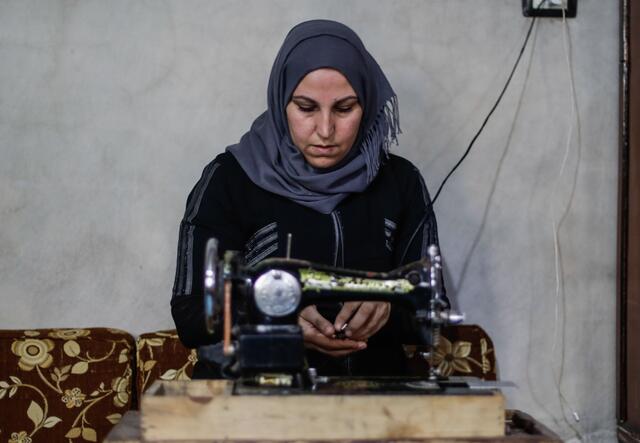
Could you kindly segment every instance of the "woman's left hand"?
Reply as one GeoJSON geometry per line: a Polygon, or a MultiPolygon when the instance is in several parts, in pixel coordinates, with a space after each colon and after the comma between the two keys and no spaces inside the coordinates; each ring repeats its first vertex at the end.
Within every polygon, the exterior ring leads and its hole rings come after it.
{"type": "Polygon", "coordinates": [[[381,329],[388,321],[390,314],[390,303],[386,302],[346,302],[336,317],[334,324],[336,331],[341,331],[344,324],[349,323],[344,331],[346,337],[358,341],[365,341],[381,329]]]}

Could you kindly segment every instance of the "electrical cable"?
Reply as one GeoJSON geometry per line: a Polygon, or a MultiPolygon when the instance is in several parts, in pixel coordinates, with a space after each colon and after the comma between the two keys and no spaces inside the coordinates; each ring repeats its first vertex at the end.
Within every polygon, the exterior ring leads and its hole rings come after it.
{"type": "MultiPolygon", "coordinates": [[[[571,109],[566,146],[559,172],[551,191],[551,196],[559,196],[558,189],[560,181],[565,172],[566,164],[570,154],[573,137],[574,125],[577,121],[578,137],[580,131],[576,93],[568,41],[569,30],[565,12],[566,2],[563,1],[562,9],[563,37],[563,47],[568,73],[571,109]]],[[[559,314],[560,304],[563,300],[563,311],[565,295],[561,268],[562,266],[560,254],[559,229],[568,213],[572,201],[573,193],[572,189],[571,197],[563,209],[561,218],[556,222],[555,206],[552,198],[550,203],[551,209],[551,217],[554,247],[555,286],[553,343],[550,356],[555,356],[558,339],[558,328],[560,321],[559,314]]],[[[568,408],[576,422],[580,422],[580,416],[570,403],[562,391],[561,382],[561,374],[556,373],[555,367],[551,364],[551,369],[555,386],[558,392],[561,408],[568,408]]],[[[567,424],[582,441],[582,436],[578,429],[565,419],[567,424]]],[[[561,343],[564,350],[564,336],[561,343]]],[[[578,164],[574,173],[577,174],[578,164]]],[[[581,145],[578,141],[578,151],[581,145]]]]}
{"type": "MultiPolygon", "coordinates": [[[[488,114],[485,118],[481,126],[472,139],[466,150],[462,156],[447,175],[438,188],[438,190],[425,209],[425,213],[412,234],[404,250],[399,263],[403,263],[410,246],[421,228],[432,211],[433,205],[442,191],[443,187],[450,177],[465,159],[479,136],[484,129],[491,116],[499,104],[507,89],[521,60],[523,54],[526,48],[534,26],[537,17],[533,17],[525,37],[524,41],[517,58],[505,84],[496,101],[488,114]]],[[[548,0],[545,0],[538,5],[539,9],[548,0]]]]}
{"type": "Polygon", "coordinates": [[[476,133],[462,156],[447,175],[438,188],[438,189],[432,200],[432,204],[436,201],[441,192],[443,187],[450,177],[465,159],[479,136],[484,129],[487,123],[502,99],[510,83],[519,64],[523,54],[526,48],[537,17],[533,17],[524,41],[517,58],[505,84],[496,101],[487,115],[479,129],[476,133]]]}

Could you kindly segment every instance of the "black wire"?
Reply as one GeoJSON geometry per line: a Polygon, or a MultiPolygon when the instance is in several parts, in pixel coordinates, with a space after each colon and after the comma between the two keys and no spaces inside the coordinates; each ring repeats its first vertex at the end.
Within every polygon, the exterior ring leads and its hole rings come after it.
{"type": "MultiPolygon", "coordinates": [[[[401,257],[400,263],[403,263],[409,248],[424,223],[433,210],[433,205],[440,194],[443,187],[446,182],[468,155],[477,138],[483,130],[491,116],[500,102],[509,85],[526,48],[537,17],[533,17],[517,59],[505,84],[497,100],[486,117],[481,126],[471,141],[464,154],[452,169],[447,175],[440,185],[435,195],[428,205],[425,209],[425,213],[412,234],[401,257]]],[[[538,5],[538,8],[545,4],[547,0],[545,0],[538,5]]]]}
{"type": "MultiPolygon", "coordinates": [[[[481,126],[471,141],[465,152],[456,164],[447,175],[440,185],[432,201],[432,205],[436,201],[442,190],[443,186],[468,155],[472,147],[486,125],[489,119],[497,107],[504,95],[511,81],[526,48],[537,17],[533,17],[524,41],[516,61],[506,82],[497,100],[486,117],[481,126]]],[[[544,2],[540,4],[541,6],[544,2]]]]}

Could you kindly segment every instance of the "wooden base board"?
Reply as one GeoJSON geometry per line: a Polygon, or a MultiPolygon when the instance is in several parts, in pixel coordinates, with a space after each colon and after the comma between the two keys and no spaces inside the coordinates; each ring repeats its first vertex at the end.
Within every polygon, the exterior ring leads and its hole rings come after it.
{"type": "Polygon", "coordinates": [[[338,395],[238,396],[231,395],[232,382],[220,380],[204,380],[187,382],[157,382],[142,398],[142,433],[146,441],[187,439],[191,441],[234,440],[364,440],[464,437],[496,437],[504,435],[504,399],[498,391],[488,395],[368,395],[342,396],[338,395]]]}

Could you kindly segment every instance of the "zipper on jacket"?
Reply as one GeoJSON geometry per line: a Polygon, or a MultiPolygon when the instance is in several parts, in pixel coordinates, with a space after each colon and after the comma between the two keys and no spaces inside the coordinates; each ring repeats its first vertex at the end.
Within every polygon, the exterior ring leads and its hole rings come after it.
{"type": "Polygon", "coordinates": [[[344,267],[344,250],[343,233],[340,215],[339,211],[335,210],[330,214],[333,222],[335,243],[334,250],[334,261],[333,265],[336,266],[344,267]]]}

